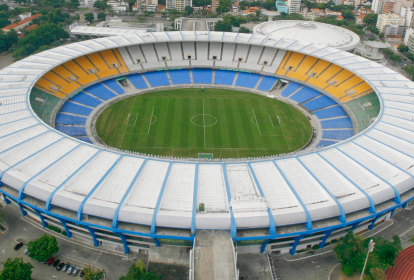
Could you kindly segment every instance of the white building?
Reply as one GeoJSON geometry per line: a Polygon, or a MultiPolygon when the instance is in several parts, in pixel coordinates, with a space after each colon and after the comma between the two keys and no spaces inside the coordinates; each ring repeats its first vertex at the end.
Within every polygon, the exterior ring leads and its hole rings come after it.
{"type": "Polygon", "coordinates": [[[295,13],[299,14],[300,12],[300,8],[301,0],[288,0],[286,3],[289,8],[289,14],[294,13],[295,13]]]}
{"type": "Polygon", "coordinates": [[[396,0],[394,6],[394,12],[398,14],[400,14],[403,7],[408,8],[406,7],[411,7],[413,6],[413,2],[412,1],[404,0],[396,0]]]}
{"type": "Polygon", "coordinates": [[[400,26],[401,25],[405,25],[405,18],[397,14],[393,13],[389,13],[385,14],[382,14],[378,15],[377,25],[376,26],[380,32],[383,32],[385,24],[386,25],[396,25],[400,26]]]}
{"type": "Polygon", "coordinates": [[[186,6],[188,6],[192,7],[192,0],[166,0],[166,8],[167,10],[171,10],[175,9],[181,12],[183,12],[184,11],[186,6]]]}
{"type": "Polygon", "coordinates": [[[405,18],[405,26],[411,26],[412,22],[412,17],[413,19],[414,12],[413,12],[411,7],[402,7],[401,10],[400,15],[405,18]]]}
{"type": "Polygon", "coordinates": [[[372,10],[377,14],[382,14],[384,9],[384,6],[386,2],[393,2],[390,0],[373,0],[371,7],[372,10]]]}

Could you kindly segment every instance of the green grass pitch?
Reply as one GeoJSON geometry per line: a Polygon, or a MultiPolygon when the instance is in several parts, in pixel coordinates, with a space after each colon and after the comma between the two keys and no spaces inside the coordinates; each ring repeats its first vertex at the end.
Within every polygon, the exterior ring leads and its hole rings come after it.
{"type": "Polygon", "coordinates": [[[292,106],[283,102],[254,94],[238,91],[219,89],[206,89],[202,93],[199,88],[190,88],[159,91],[130,97],[113,104],[102,112],[98,118],[96,125],[96,129],[100,139],[108,145],[126,150],[156,155],[197,158],[199,153],[212,153],[215,158],[225,158],[256,157],[291,152],[303,147],[311,137],[312,128],[306,116],[292,106]]]}

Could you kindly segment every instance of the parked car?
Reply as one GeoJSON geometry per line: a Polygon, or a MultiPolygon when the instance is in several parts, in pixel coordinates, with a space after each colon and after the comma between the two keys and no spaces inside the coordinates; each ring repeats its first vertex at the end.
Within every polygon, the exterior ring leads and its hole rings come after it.
{"type": "Polygon", "coordinates": [[[71,265],[69,263],[67,263],[65,264],[64,265],[62,269],[62,272],[65,272],[71,265]]]}
{"type": "Polygon", "coordinates": [[[84,274],[84,270],[82,269],[80,273],[80,277],[83,278],[84,274]]]}
{"type": "Polygon", "coordinates": [[[63,262],[61,262],[57,265],[56,270],[58,271],[62,270],[62,269],[66,264],[63,262]]]}
{"type": "Polygon", "coordinates": [[[52,257],[47,261],[47,265],[50,266],[54,263],[55,259],[56,258],[52,257]]]}
{"type": "Polygon", "coordinates": [[[20,242],[18,244],[14,246],[14,250],[16,250],[16,251],[20,249],[20,248],[24,246],[24,244],[20,242]]]}
{"type": "Polygon", "coordinates": [[[28,255],[28,248],[26,248],[24,252],[25,255],[28,255]]]}
{"type": "Polygon", "coordinates": [[[47,263],[47,262],[50,258],[48,258],[46,259],[40,263],[45,264],[47,263]]]}
{"type": "Polygon", "coordinates": [[[61,260],[57,259],[53,262],[52,266],[55,267],[61,262],[59,261],[61,260]]]}
{"type": "Polygon", "coordinates": [[[72,273],[73,276],[76,276],[79,272],[79,268],[75,268],[72,273]]]}
{"type": "Polygon", "coordinates": [[[74,269],[74,266],[70,266],[67,270],[67,273],[70,274],[71,274],[73,269],[74,269]]]}

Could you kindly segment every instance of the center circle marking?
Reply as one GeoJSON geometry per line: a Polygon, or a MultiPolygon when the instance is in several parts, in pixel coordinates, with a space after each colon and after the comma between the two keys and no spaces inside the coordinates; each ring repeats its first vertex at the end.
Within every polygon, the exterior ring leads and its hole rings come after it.
{"type": "Polygon", "coordinates": [[[191,122],[195,125],[201,127],[209,127],[215,125],[217,122],[217,118],[209,114],[197,114],[199,115],[195,115],[191,118],[191,122]]]}

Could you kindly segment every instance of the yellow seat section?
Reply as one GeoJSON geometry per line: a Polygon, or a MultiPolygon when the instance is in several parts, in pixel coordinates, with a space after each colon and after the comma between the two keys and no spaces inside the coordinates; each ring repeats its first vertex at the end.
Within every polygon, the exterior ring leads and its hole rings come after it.
{"type": "Polygon", "coordinates": [[[115,49],[113,50],[116,56],[120,62],[122,66],[118,68],[120,72],[129,72],[129,70],[127,66],[122,57],[117,49],[115,49]]]}
{"type": "Polygon", "coordinates": [[[35,87],[57,97],[62,98],[66,95],[52,88],[53,87],[57,88],[57,86],[52,83],[48,81],[42,77],[42,78],[39,79],[36,84],[35,87]]]}
{"type": "Polygon", "coordinates": [[[79,77],[73,73],[72,73],[62,66],[60,65],[53,69],[53,72],[70,82],[74,81],[69,77],[71,77],[75,79],[75,80],[79,77]]]}
{"type": "Polygon", "coordinates": [[[324,60],[319,60],[309,71],[308,75],[315,74],[312,76],[316,77],[322,73],[325,69],[327,69],[330,64],[330,63],[324,60]]]}
{"type": "Polygon", "coordinates": [[[325,87],[329,86],[328,80],[329,80],[334,76],[340,71],[344,69],[339,66],[332,64],[327,68],[327,69],[320,74],[310,78],[308,80],[309,83],[318,87],[322,89],[327,88],[325,87]]]}
{"type": "Polygon", "coordinates": [[[93,53],[86,56],[94,63],[94,64],[98,69],[99,70],[96,74],[101,78],[106,77],[112,75],[118,74],[119,73],[117,69],[116,68],[112,69],[111,70],[108,66],[99,54],[100,53],[93,53]]]}
{"type": "Polygon", "coordinates": [[[358,96],[359,99],[360,95],[359,97],[360,94],[364,94],[364,95],[369,93],[372,92],[372,87],[371,89],[370,85],[365,82],[350,90],[356,92],[350,95],[353,97],[358,96]]]}
{"type": "Polygon", "coordinates": [[[59,91],[64,92],[62,93],[68,94],[78,88],[79,88],[79,84],[78,84],[75,82],[69,82],[54,73],[55,72],[50,71],[44,75],[44,78],[48,79],[48,80],[53,82],[54,84],[58,85],[59,91]]]}
{"type": "MultiPolygon", "coordinates": [[[[356,76],[354,76],[344,81],[337,86],[331,86],[326,89],[328,92],[332,94],[338,98],[343,98],[343,97],[348,95],[352,90],[348,90],[353,87],[354,87],[363,81],[362,80],[362,79],[356,76]]],[[[344,75],[341,77],[345,77],[345,73],[344,75]]],[[[343,70],[341,73],[344,72],[343,70]]],[[[349,74],[353,75],[352,73],[349,74]]],[[[332,79],[335,80],[336,78],[332,79]]]]}
{"type": "Polygon", "coordinates": [[[288,71],[287,77],[291,77],[299,80],[306,81],[309,77],[310,76],[306,75],[310,68],[314,65],[317,60],[317,58],[310,56],[306,56],[305,58],[300,65],[295,71],[288,71]]]}
{"type": "Polygon", "coordinates": [[[92,74],[94,73],[90,70],[92,69],[96,72],[98,72],[98,69],[84,56],[74,59],[88,74],[92,74]]]}
{"type": "Polygon", "coordinates": [[[337,86],[339,85],[347,79],[354,75],[353,74],[347,70],[344,69],[336,75],[327,81],[333,86],[337,86]],[[335,83],[331,84],[331,83],[335,81],[335,83]]]}
{"type": "Polygon", "coordinates": [[[100,52],[102,56],[110,68],[118,68],[118,69],[121,73],[129,71],[128,70],[128,69],[122,62],[118,61],[117,57],[115,55],[112,50],[106,50],[100,52]]]}
{"type": "Polygon", "coordinates": [[[276,72],[276,74],[283,75],[285,75],[286,71],[287,70],[283,70],[283,68],[290,56],[292,52],[291,51],[287,51],[285,55],[276,72]]]}
{"type": "Polygon", "coordinates": [[[79,78],[77,81],[78,82],[83,85],[87,84],[93,81],[98,79],[98,77],[96,75],[92,74],[86,74],[91,72],[88,72],[90,71],[85,72],[86,68],[85,70],[83,69],[77,64],[73,61],[69,61],[63,64],[63,65],[79,78]]]}

